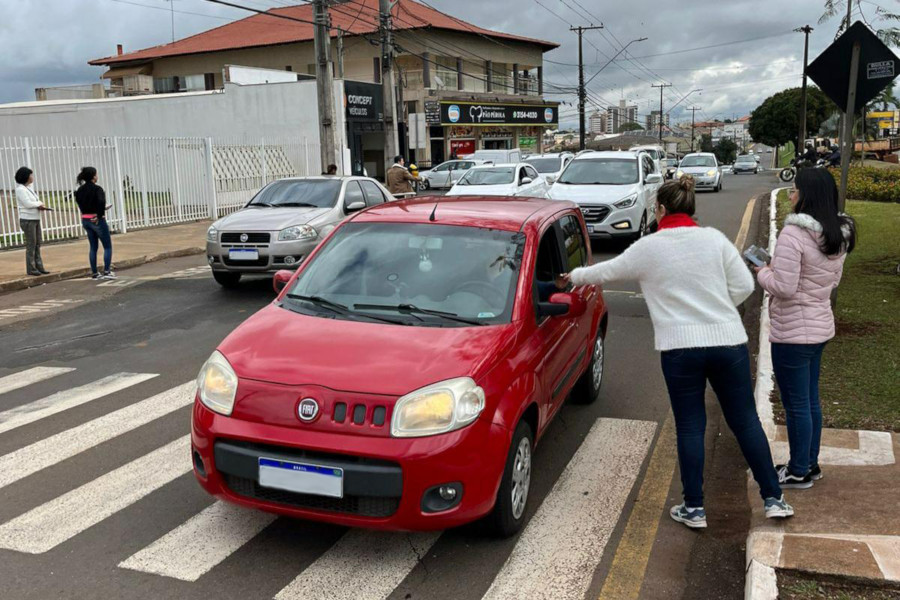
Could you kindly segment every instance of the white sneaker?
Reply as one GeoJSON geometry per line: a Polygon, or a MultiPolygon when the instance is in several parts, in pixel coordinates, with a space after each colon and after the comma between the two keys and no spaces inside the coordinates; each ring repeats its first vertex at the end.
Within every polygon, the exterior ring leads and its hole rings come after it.
{"type": "Polygon", "coordinates": [[[104,272],[101,278],[103,279],[112,280],[117,278],[115,272],[111,271],[108,271],[104,272]]]}

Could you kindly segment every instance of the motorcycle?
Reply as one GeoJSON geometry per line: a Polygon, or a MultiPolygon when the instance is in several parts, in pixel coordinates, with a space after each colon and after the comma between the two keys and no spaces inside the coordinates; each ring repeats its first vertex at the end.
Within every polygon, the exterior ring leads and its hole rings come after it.
{"type": "MultiPolygon", "coordinates": [[[[796,176],[798,169],[811,167],[812,165],[806,159],[792,159],[790,162],[790,166],[784,168],[779,174],[779,178],[784,182],[791,182],[796,176]]],[[[813,168],[827,168],[827,164],[825,159],[818,159],[813,168]]]]}

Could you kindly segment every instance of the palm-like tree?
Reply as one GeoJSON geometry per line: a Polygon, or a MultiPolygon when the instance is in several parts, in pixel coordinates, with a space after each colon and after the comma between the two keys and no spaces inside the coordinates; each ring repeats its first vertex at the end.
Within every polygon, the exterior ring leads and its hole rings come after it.
{"type": "Polygon", "coordinates": [[[891,107],[900,107],[900,101],[894,93],[894,86],[890,85],[883,90],[874,98],[872,102],[877,105],[880,105],[880,109],[883,111],[887,111],[891,107]]]}
{"type": "MultiPolygon", "coordinates": [[[[824,0],[824,11],[818,21],[819,25],[840,14],[841,20],[835,38],[839,37],[850,25],[846,15],[847,2],[856,2],[860,16],[865,23],[871,27],[863,8],[863,0],[824,0]]],[[[900,46],[900,28],[892,26],[881,29],[874,29],[877,36],[886,44],[892,46],[900,46]]],[[[881,6],[875,5],[874,13],[872,13],[872,21],[893,22],[900,22],[900,14],[890,12],[881,6]]]]}

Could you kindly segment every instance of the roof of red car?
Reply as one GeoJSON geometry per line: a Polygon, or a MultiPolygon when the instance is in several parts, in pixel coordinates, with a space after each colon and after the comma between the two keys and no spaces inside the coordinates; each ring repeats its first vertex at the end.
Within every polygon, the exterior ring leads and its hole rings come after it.
{"type": "Polygon", "coordinates": [[[371,208],[353,218],[354,222],[394,222],[429,223],[433,211],[435,216],[434,224],[471,226],[502,230],[519,231],[528,221],[538,221],[547,215],[555,213],[569,204],[564,202],[538,199],[511,198],[484,196],[426,196],[408,200],[396,201],[371,208]]]}
{"type": "MultiPolygon", "coordinates": [[[[170,43],[115,56],[106,57],[89,61],[93,65],[104,65],[190,54],[309,41],[314,37],[312,24],[272,16],[273,14],[305,21],[313,21],[313,4],[305,3],[300,5],[269,9],[267,14],[258,14],[170,43]]],[[[408,0],[392,10],[394,30],[407,30],[433,28],[484,35],[494,38],[527,42],[539,45],[548,50],[558,47],[557,43],[493,31],[473,25],[414,1],[408,0]]],[[[332,37],[336,36],[336,28],[340,28],[348,35],[369,35],[378,32],[377,14],[379,10],[379,0],[353,0],[331,8],[330,14],[333,27],[332,37]]]]}

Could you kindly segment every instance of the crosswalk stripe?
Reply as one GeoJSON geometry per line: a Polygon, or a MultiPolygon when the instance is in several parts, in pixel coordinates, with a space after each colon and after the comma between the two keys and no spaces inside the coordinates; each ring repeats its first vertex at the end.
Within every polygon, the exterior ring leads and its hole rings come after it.
{"type": "Polygon", "coordinates": [[[173,411],[190,404],[194,399],[195,382],[188,382],[172,389],[123,408],[73,428],[69,429],[0,457],[0,488],[12,483],[115,437],[139,427],[173,411]]]}
{"type": "Polygon", "coordinates": [[[189,458],[190,436],[186,435],[131,462],[0,525],[0,548],[35,554],[46,552],[128,506],[192,469],[189,458]]]}
{"type": "Polygon", "coordinates": [[[195,581],[252,539],[277,518],[274,514],[240,508],[222,501],[217,501],[175,529],[120,563],[118,567],[189,581],[195,581]]]}
{"type": "Polygon", "coordinates": [[[158,376],[157,374],[118,373],[101,379],[95,382],[63,391],[58,392],[47,397],[0,413],[0,434],[5,432],[122,390],[158,376]]]}
{"type": "Polygon", "coordinates": [[[511,554],[484,596],[484,600],[583,598],[636,479],[641,465],[649,449],[657,425],[652,422],[615,419],[598,419],[551,491],[528,524],[511,554]]]}
{"type": "Polygon", "coordinates": [[[22,388],[75,370],[75,368],[57,367],[35,367],[24,371],[0,378],[0,394],[2,394],[22,388]]]}
{"type": "Polygon", "coordinates": [[[355,529],[348,532],[332,547],[275,596],[275,600],[383,600],[397,587],[419,562],[439,537],[440,532],[414,533],[389,533],[355,529]]]}

